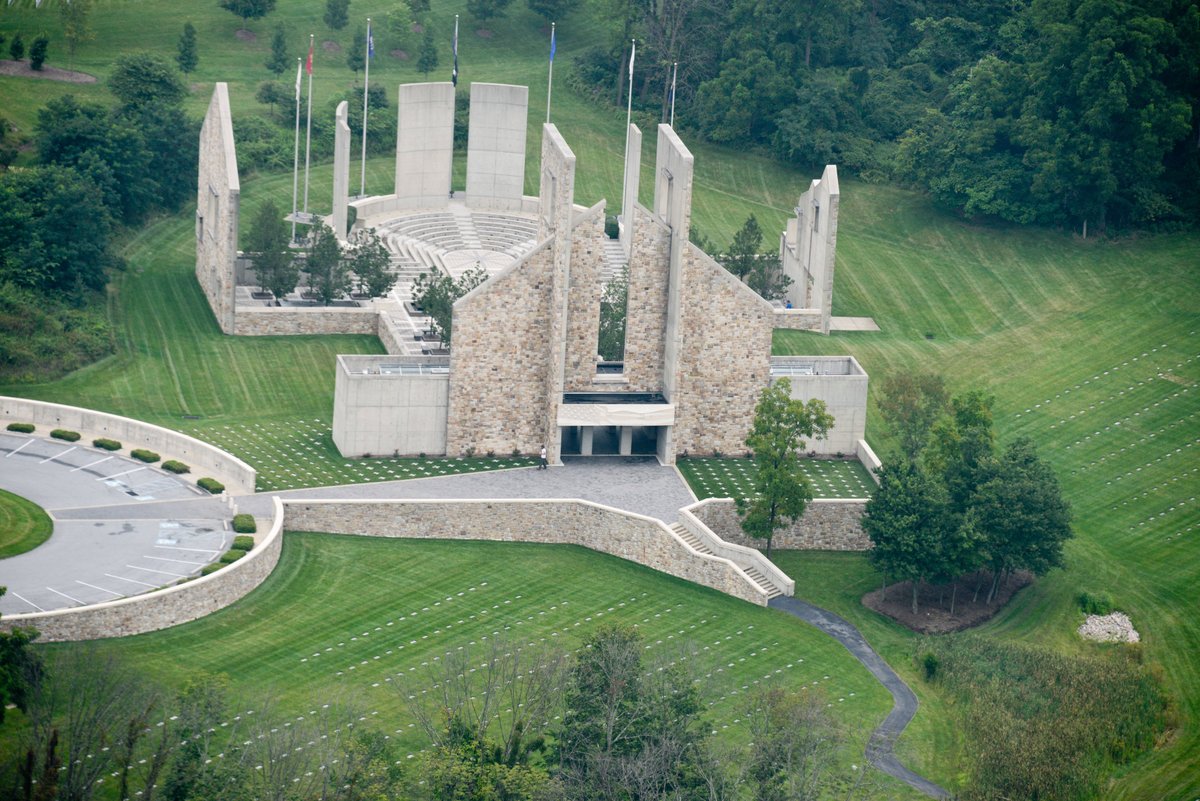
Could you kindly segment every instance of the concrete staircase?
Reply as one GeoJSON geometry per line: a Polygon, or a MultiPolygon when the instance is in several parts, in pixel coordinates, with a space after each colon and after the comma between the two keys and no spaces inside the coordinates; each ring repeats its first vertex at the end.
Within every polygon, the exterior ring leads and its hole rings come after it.
{"type": "Polygon", "coordinates": [[[619,240],[605,239],[604,244],[604,262],[599,277],[601,284],[607,284],[618,275],[627,262],[624,252],[619,240]]]}
{"type": "MultiPolygon", "coordinates": [[[[769,599],[785,595],[784,590],[749,560],[741,559],[731,559],[751,580],[765,591],[769,599]]],[[[674,522],[667,527],[694,550],[702,554],[713,555],[713,552],[704,541],[691,530],[679,522],[674,522]]]]}

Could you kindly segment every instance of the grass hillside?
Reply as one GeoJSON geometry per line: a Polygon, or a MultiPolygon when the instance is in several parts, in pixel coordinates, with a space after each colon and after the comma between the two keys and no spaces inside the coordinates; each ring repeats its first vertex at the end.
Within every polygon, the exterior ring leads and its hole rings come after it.
{"type": "MultiPolygon", "coordinates": [[[[1200,793],[1200,626],[1194,592],[1200,581],[1200,417],[1200,269],[1200,238],[1192,233],[1088,242],[1051,232],[971,225],[944,215],[920,197],[899,189],[861,184],[844,176],[834,313],[874,316],[882,331],[820,337],[791,331],[776,334],[776,353],[853,353],[872,376],[918,367],[942,370],[954,389],[981,387],[996,395],[997,427],[1003,441],[1029,434],[1055,466],[1074,509],[1077,538],[1067,546],[1068,566],[1020,594],[1012,606],[983,629],[991,637],[1039,643],[1071,652],[1093,651],[1072,633],[1081,618],[1072,599],[1081,590],[1108,591],[1141,631],[1147,660],[1162,666],[1165,685],[1175,700],[1176,729],[1155,752],[1123,770],[1102,796],[1111,799],[1189,799],[1200,793]]],[[[379,351],[378,341],[368,337],[231,339],[220,335],[192,276],[192,209],[153,222],[122,245],[130,269],[114,281],[110,306],[118,331],[118,355],[54,383],[5,391],[124,413],[205,436],[223,425],[331,419],[334,353],[379,351]]],[[[780,557],[802,595],[852,618],[922,696],[922,710],[899,748],[931,777],[953,787],[965,769],[949,703],[917,680],[911,666],[914,638],[858,605],[858,597],[878,580],[859,555],[791,554],[780,557]]],[[[217,79],[229,81],[235,119],[262,111],[252,97],[257,84],[272,77],[262,65],[274,24],[284,22],[296,56],[306,51],[309,30],[319,38],[314,109],[355,81],[340,55],[328,55],[320,42],[335,41],[345,52],[353,26],[335,35],[323,27],[320,0],[293,0],[249,27],[257,40],[238,39],[239,21],[212,1],[185,7],[198,32],[200,63],[189,108],[199,116],[217,79]]],[[[797,196],[820,171],[697,143],[684,133],[696,157],[694,222],[720,243],[753,211],[768,232],[780,229],[797,196]]],[[[613,210],[619,203],[623,114],[568,91],[565,66],[576,49],[592,43],[596,28],[584,14],[559,23],[554,119],[578,156],[577,199],[586,204],[606,196],[613,210]]],[[[490,38],[479,38],[465,19],[460,37],[461,90],[474,79],[530,85],[528,188],[534,187],[544,97],[546,44],[538,19],[515,3],[508,19],[489,23],[490,38]]],[[[171,57],[184,20],[179,4],[162,1],[100,0],[94,13],[95,40],[81,46],[73,67],[105,78],[115,53],[148,48],[171,57]]],[[[0,112],[28,133],[42,102],[67,92],[108,103],[103,84],[69,85],[0,76],[0,112]]],[[[48,31],[51,65],[69,66],[52,2],[35,11],[31,0],[0,7],[0,33],[48,31]]],[[[388,55],[393,49],[416,49],[378,30],[371,80],[387,86],[424,79],[409,62],[388,55]]],[[[291,175],[243,176],[244,218],[268,196],[287,206],[291,175]]],[[[451,20],[465,3],[439,4],[433,16],[443,64],[429,79],[448,79],[451,20]]],[[[392,164],[381,158],[368,163],[368,190],[387,191],[392,164]]],[[[315,207],[328,203],[330,167],[318,164],[313,170],[315,207]]],[[[353,15],[381,17],[391,3],[354,0],[353,15]]],[[[888,444],[873,409],[867,435],[878,451],[888,444]]],[[[192,635],[183,630],[162,634],[175,646],[192,635]]],[[[643,163],[653,164],[652,137],[647,136],[643,163]]],[[[643,168],[643,197],[649,197],[651,168],[643,168]]]]}

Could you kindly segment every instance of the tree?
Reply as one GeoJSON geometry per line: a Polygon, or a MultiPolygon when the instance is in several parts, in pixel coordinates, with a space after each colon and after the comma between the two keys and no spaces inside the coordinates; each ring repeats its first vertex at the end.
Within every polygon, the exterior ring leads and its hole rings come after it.
{"type": "Polygon", "coordinates": [[[418,56],[417,67],[422,73],[425,76],[437,68],[439,61],[437,48],[433,36],[432,30],[426,26],[422,40],[418,56]]]}
{"type": "Polygon", "coordinates": [[[784,801],[788,799],[818,799],[828,789],[837,769],[837,750],[840,744],[836,726],[818,699],[806,694],[795,693],[777,685],[755,691],[746,707],[745,716],[748,722],[750,743],[747,764],[748,777],[753,784],[755,801],[784,801]]]}
{"type": "Polygon", "coordinates": [[[196,33],[194,26],[189,20],[185,24],[177,47],[178,51],[176,60],[180,70],[183,74],[188,74],[194,71],[198,64],[196,33]]]}
{"type": "Polygon", "coordinates": [[[307,257],[305,269],[309,279],[309,286],[326,307],[350,291],[352,286],[348,265],[343,257],[337,237],[333,230],[323,223],[318,223],[313,230],[307,257]]]}
{"type": "Polygon", "coordinates": [[[92,0],[73,0],[69,2],[59,3],[58,13],[63,26],[63,37],[66,42],[72,68],[73,61],[78,45],[83,42],[90,41],[95,38],[94,32],[90,26],[90,16],[92,8],[92,0]]]}
{"type": "Polygon", "coordinates": [[[280,75],[287,70],[291,63],[288,51],[284,26],[281,24],[276,26],[271,40],[271,53],[264,65],[276,75],[280,75]]]}
{"type": "Polygon", "coordinates": [[[244,23],[251,19],[260,19],[275,9],[276,0],[220,0],[219,5],[242,19],[244,23]]]}
{"type": "Polygon", "coordinates": [[[5,170],[15,161],[18,154],[18,144],[11,135],[14,130],[11,123],[6,119],[0,116],[0,170],[5,170]]]}
{"type": "Polygon", "coordinates": [[[598,339],[598,354],[604,361],[623,361],[626,333],[628,282],[628,268],[626,264],[612,280],[605,284],[600,303],[600,315],[598,339]]]}
{"type": "Polygon", "coordinates": [[[995,441],[992,414],[993,398],[978,389],[952,397],[950,410],[933,426],[922,460],[927,471],[939,477],[948,492],[952,512],[959,516],[965,514],[976,488],[987,479],[993,466],[995,441]]]}
{"type": "Polygon", "coordinates": [[[299,277],[299,270],[295,263],[294,255],[289,248],[289,234],[281,213],[273,201],[268,200],[259,207],[247,236],[246,248],[252,260],[259,285],[263,290],[271,292],[277,299],[281,299],[296,288],[299,277]]]}
{"type": "Polygon", "coordinates": [[[792,280],[784,274],[780,258],[777,253],[761,253],[754,259],[752,268],[746,280],[747,285],[761,297],[767,300],[779,300],[784,298],[788,287],[792,284],[792,280]]]}
{"type": "MultiPolygon", "coordinates": [[[[6,632],[0,632],[0,725],[4,722],[6,708],[10,704],[25,712],[30,691],[42,680],[42,665],[40,657],[29,646],[39,635],[38,631],[31,627],[18,627],[6,632]]],[[[7,587],[0,587],[0,596],[6,593],[7,587]]]]}
{"type": "Polygon", "coordinates": [[[115,67],[109,79],[109,89],[121,103],[123,110],[140,110],[154,106],[179,107],[187,93],[187,89],[176,70],[159,56],[146,52],[121,56],[117,59],[115,67]]]}
{"type": "Polygon", "coordinates": [[[886,465],[878,471],[879,484],[862,517],[862,526],[872,541],[867,559],[889,579],[910,581],[912,587],[912,613],[917,614],[920,582],[939,574],[939,547],[948,525],[947,502],[944,490],[915,463],[904,461],[886,465]]]}
{"type": "Polygon", "coordinates": [[[294,97],[292,88],[278,82],[266,81],[261,83],[256,91],[255,97],[258,102],[271,106],[273,112],[277,113],[291,105],[294,97]]]}
{"type": "Polygon", "coordinates": [[[364,69],[366,56],[365,39],[365,32],[361,25],[356,29],[347,52],[346,64],[354,72],[356,82],[358,72],[364,69]]]}
{"type": "Polygon", "coordinates": [[[816,399],[806,402],[792,398],[790,380],[783,378],[763,389],[756,407],[751,430],[745,441],[753,456],[756,470],[754,480],[755,497],[736,499],[743,531],[751,537],[767,540],[767,558],[770,558],[774,533],[802,515],[812,497],[811,488],[799,465],[799,453],[806,446],[803,437],[823,438],[835,421],[826,411],[823,401],[816,399]]]}
{"type": "Polygon", "coordinates": [[[763,239],[763,233],[753,213],[735,234],[729,247],[724,263],[727,270],[740,279],[745,279],[750,273],[754,267],[754,263],[759,254],[763,239]]]}
{"type": "Polygon", "coordinates": [[[579,5],[579,0],[526,0],[529,9],[549,22],[561,21],[571,14],[579,5]]]}
{"type": "Polygon", "coordinates": [[[353,240],[354,248],[349,260],[350,269],[354,273],[359,291],[372,298],[385,297],[396,283],[397,276],[388,270],[391,260],[391,256],[379,235],[371,229],[364,229],[355,233],[353,240]]]}
{"type": "Polygon", "coordinates": [[[1034,443],[1026,437],[1011,443],[998,461],[993,475],[977,489],[972,499],[970,510],[973,524],[982,536],[986,559],[993,574],[993,583],[986,602],[991,603],[1003,576],[1016,570],[1028,570],[1038,576],[1063,565],[1063,543],[1072,536],[1069,506],[1063,498],[1057,478],[1048,465],[1038,457],[1034,443]]]}
{"type": "Polygon", "coordinates": [[[47,57],[49,40],[45,35],[41,35],[34,40],[30,50],[30,66],[33,71],[41,71],[44,63],[47,57]]]}
{"type": "Polygon", "coordinates": [[[412,292],[413,302],[431,317],[431,325],[445,347],[451,344],[454,302],[488,279],[487,271],[477,264],[456,279],[444,273],[421,273],[414,282],[412,292]]]}
{"type": "Polygon", "coordinates": [[[506,8],[512,0],[467,0],[466,8],[471,17],[480,23],[484,23],[491,19],[505,16],[506,8]]]}
{"type": "Polygon", "coordinates": [[[902,457],[911,461],[918,459],[928,441],[934,425],[949,409],[949,397],[942,375],[927,371],[903,371],[889,374],[883,378],[877,403],[880,413],[889,432],[898,445],[902,457]]]}
{"type": "Polygon", "coordinates": [[[24,57],[25,51],[25,46],[22,36],[18,31],[14,36],[9,48],[10,57],[15,61],[19,61],[24,57]]]}
{"type": "Polygon", "coordinates": [[[326,0],[326,6],[323,19],[328,28],[335,30],[341,30],[349,23],[349,16],[348,12],[350,0],[326,0]]]}

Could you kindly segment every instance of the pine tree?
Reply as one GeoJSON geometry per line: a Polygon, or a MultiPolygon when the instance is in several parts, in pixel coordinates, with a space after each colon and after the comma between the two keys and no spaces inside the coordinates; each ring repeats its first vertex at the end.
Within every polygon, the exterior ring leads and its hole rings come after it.
{"type": "Polygon", "coordinates": [[[25,47],[23,39],[19,31],[14,37],[10,45],[9,50],[11,58],[15,61],[19,61],[23,59],[25,52],[25,47]]]}
{"type": "Polygon", "coordinates": [[[341,30],[348,24],[349,20],[348,7],[351,0],[326,0],[326,8],[323,19],[326,25],[333,30],[341,30]]]}
{"type": "Polygon", "coordinates": [[[357,79],[357,73],[365,67],[366,50],[365,45],[365,31],[360,25],[356,30],[347,53],[346,64],[355,74],[356,81],[357,79]]]}
{"type": "Polygon", "coordinates": [[[288,69],[291,63],[288,52],[284,27],[281,23],[274,30],[271,45],[271,53],[264,65],[274,74],[279,75],[288,69]]]}
{"type": "Polygon", "coordinates": [[[425,31],[421,46],[417,63],[417,68],[426,76],[438,66],[438,53],[431,29],[427,27],[425,31]]]}
{"type": "Polygon", "coordinates": [[[185,23],[178,45],[178,53],[176,59],[181,72],[188,74],[194,71],[198,64],[196,32],[194,27],[190,21],[185,23]]]}
{"type": "Polygon", "coordinates": [[[41,70],[47,56],[49,40],[45,35],[40,35],[32,44],[30,50],[30,66],[32,70],[39,71],[41,70]]]}

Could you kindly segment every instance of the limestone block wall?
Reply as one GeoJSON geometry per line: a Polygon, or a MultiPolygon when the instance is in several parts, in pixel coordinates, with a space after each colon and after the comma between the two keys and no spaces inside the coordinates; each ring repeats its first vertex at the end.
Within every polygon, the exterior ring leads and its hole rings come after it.
{"type": "Polygon", "coordinates": [[[399,205],[440,205],[449,195],[452,168],[455,89],[450,82],[403,84],[399,87],[395,182],[394,191],[399,205]]]}
{"type": "Polygon", "coordinates": [[[240,187],[227,84],[217,82],[200,133],[195,237],[196,243],[196,276],[222,331],[228,334],[233,332],[235,311],[235,274],[239,221],[240,187]]]}
{"type": "Polygon", "coordinates": [[[438,362],[426,357],[364,356],[339,355],[337,359],[332,437],[339,451],[345,457],[400,454],[405,456],[445,454],[449,377],[448,373],[384,373],[379,369],[382,364],[432,365],[438,362]]]}
{"type": "Polygon", "coordinates": [[[526,138],[528,123],[528,87],[522,86],[473,82],[471,88],[466,187],[468,202],[474,207],[496,209],[520,208],[524,185],[526,138]]]}
{"type": "Polygon", "coordinates": [[[233,330],[228,333],[244,336],[294,335],[309,334],[362,334],[373,335],[378,333],[377,311],[371,308],[328,307],[293,308],[285,307],[242,307],[238,312],[233,330]]]}
{"type": "Polygon", "coordinates": [[[30,422],[41,428],[64,428],[95,437],[106,437],[118,440],[128,447],[142,447],[159,453],[165,459],[177,459],[189,465],[196,476],[210,475],[221,480],[231,493],[253,493],[255,489],[256,470],[236,457],[209,444],[182,433],[133,419],[85,408],[14,397],[0,396],[0,420],[5,426],[10,422],[30,422]]]}
{"type": "Polygon", "coordinates": [[[277,564],[282,546],[283,530],[282,502],[276,497],[272,527],[247,556],[209,575],[166,588],[110,602],[69,609],[19,615],[6,615],[0,622],[0,629],[9,630],[18,626],[31,626],[39,630],[41,642],[75,641],[125,636],[155,631],[201,618],[227,606],[243,597],[264,581],[277,564]]]}
{"type": "MultiPolygon", "coordinates": [[[[789,527],[778,532],[773,539],[773,547],[787,549],[851,551],[864,551],[871,547],[870,539],[862,529],[861,520],[867,499],[836,500],[818,499],[810,502],[803,515],[789,527]]],[[[685,509],[701,521],[725,541],[756,548],[765,548],[765,541],[746,537],[740,527],[733,499],[707,499],[685,509]]]]}
{"type": "Polygon", "coordinates": [[[822,332],[822,314],[820,309],[808,309],[794,308],[792,309],[774,309],[773,327],[777,329],[800,330],[822,332]]]}
{"type": "Polygon", "coordinates": [[[514,448],[524,453],[538,452],[543,442],[550,444],[545,409],[549,369],[549,291],[554,257],[549,240],[454,303],[446,453],[456,457],[472,446],[479,452],[510,453],[514,448]]]}
{"type": "Polygon", "coordinates": [[[706,453],[737,453],[745,450],[744,440],[750,428],[758,397],[769,378],[773,307],[690,242],[683,261],[680,351],[676,390],[671,399],[676,403],[675,452],[706,453]]]}
{"type": "Polygon", "coordinates": [[[664,390],[663,374],[669,269],[670,231],[643,206],[636,206],[632,240],[632,255],[629,265],[629,278],[624,365],[625,390],[643,392],[660,392],[664,390]]]}
{"type": "Polygon", "coordinates": [[[389,315],[381,313],[376,316],[377,324],[376,333],[387,354],[400,354],[405,352],[401,341],[406,334],[411,337],[411,331],[406,332],[401,330],[389,315]]]}
{"type": "Polygon", "coordinates": [[[564,385],[564,391],[590,391],[596,388],[596,364],[602,287],[599,282],[599,272],[603,263],[604,243],[607,237],[604,231],[604,205],[602,201],[575,222],[571,245],[570,268],[570,283],[568,301],[564,385]]]}
{"type": "Polygon", "coordinates": [[[479,501],[459,500],[451,501],[290,501],[285,505],[288,530],[421,539],[457,539],[572,544],[623,558],[765,607],[767,595],[728,559],[695,552],[658,520],[580,500],[543,500],[479,501]]]}

